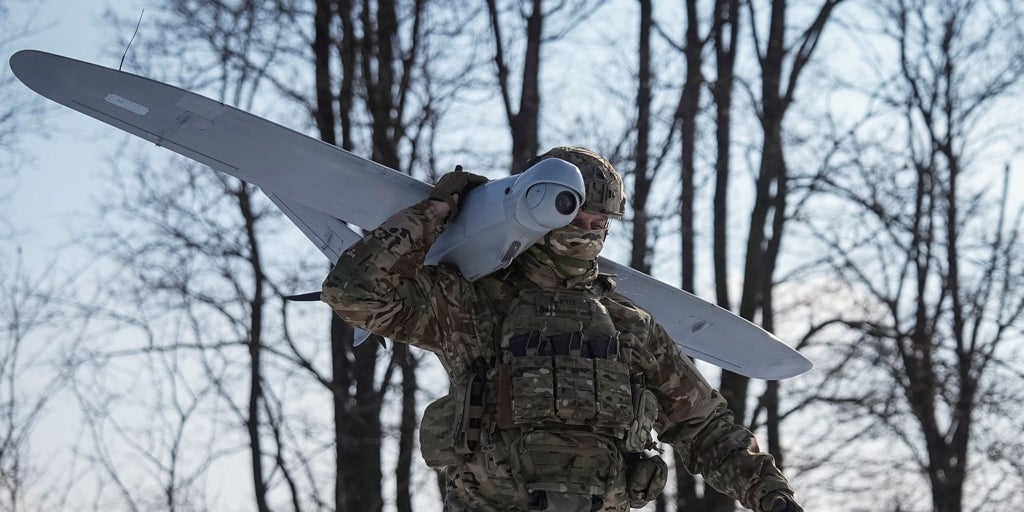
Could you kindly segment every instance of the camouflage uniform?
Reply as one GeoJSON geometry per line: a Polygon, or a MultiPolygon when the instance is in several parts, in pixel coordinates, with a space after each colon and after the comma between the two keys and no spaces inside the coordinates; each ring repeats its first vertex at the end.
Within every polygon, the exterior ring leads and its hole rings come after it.
{"type": "Polygon", "coordinates": [[[445,468],[447,480],[445,511],[530,511],[536,488],[546,489],[553,496],[592,495],[593,510],[621,511],[653,499],[664,484],[664,464],[641,455],[652,423],[661,440],[676,448],[690,473],[701,473],[711,486],[739,500],[747,509],[762,510],[761,500],[771,492],[793,494],[769,454],[760,453],[752,433],[735,424],[723,397],[711,387],[649,314],[614,292],[614,281],[591,266],[568,279],[552,271],[548,255],[534,247],[519,257],[510,268],[474,282],[466,281],[453,266],[423,266],[424,255],[445,225],[427,199],[393,216],[344,253],[325,281],[322,298],[349,324],[435,353],[452,381],[449,395],[427,406],[421,426],[421,447],[428,466],[445,468]],[[510,380],[507,349],[518,311],[539,310],[528,302],[534,295],[595,308],[610,318],[618,340],[616,359],[629,370],[618,388],[626,387],[636,408],[625,412],[628,427],[599,427],[600,419],[555,418],[563,409],[547,411],[553,416],[540,428],[519,426],[523,409],[508,410],[508,386],[531,386],[531,378],[544,379],[544,369],[524,377],[522,368],[510,380]]]}

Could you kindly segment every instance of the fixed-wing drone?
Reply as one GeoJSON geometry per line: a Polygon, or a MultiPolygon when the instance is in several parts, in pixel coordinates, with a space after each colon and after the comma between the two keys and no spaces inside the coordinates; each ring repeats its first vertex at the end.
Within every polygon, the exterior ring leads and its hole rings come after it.
{"type": "MultiPolygon", "coordinates": [[[[11,69],[23,83],[42,96],[208,166],[258,186],[331,262],[362,237],[348,225],[374,229],[396,212],[427,197],[431,185],[272,122],[189,91],[132,74],[44,52],[24,49],[10,57],[11,69]]],[[[548,231],[568,224],[576,214],[584,186],[578,169],[567,162],[548,159],[521,174],[491,181],[469,192],[457,218],[452,221],[430,251],[425,263],[451,262],[469,279],[476,279],[504,267],[548,231]]],[[[642,273],[603,258],[599,262],[601,271],[616,275],[617,292],[649,311],[687,355],[752,378],[775,380],[802,374],[813,366],[806,358],[767,332],[728,311],[642,273]]]]}

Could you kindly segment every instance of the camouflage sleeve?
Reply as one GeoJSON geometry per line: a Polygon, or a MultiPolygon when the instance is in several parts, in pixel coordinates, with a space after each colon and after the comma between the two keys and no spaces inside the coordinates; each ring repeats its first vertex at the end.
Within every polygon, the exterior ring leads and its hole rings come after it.
{"type": "Polygon", "coordinates": [[[656,427],[659,439],[672,445],[677,451],[691,474],[700,473],[713,488],[738,500],[744,507],[757,511],[762,511],[761,499],[775,490],[792,496],[793,492],[785,478],[776,466],[771,455],[760,451],[756,440],[751,432],[734,422],[733,414],[721,394],[710,386],[689,359],[682,354],[660,325],[656,325],[651,337],[651,349],[657,361],[657,383],[648,383],[658,398],[661,411],[656,427]]]}
{"type": "Polygon", "coordinates": [[[449,313],[472,308],[471,304],[462,304],[460,298],[464,297],[470,284],[456,271],[446,266],[423,266],[423,260],[429,248],[443,228],[444,220],[430,205],[430,200],[424,200],[396,214],[343,253],[323,284],[321,299],[328,304],[349,324],[392,339],[434,351],[440,350],[446,325],[451,322],[449,313]]]}

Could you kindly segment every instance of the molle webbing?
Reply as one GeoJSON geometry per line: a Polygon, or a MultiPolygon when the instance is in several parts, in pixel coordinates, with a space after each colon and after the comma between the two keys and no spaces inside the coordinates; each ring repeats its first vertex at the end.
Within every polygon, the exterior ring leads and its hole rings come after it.
{"type": "Polygon", "coordinates": [[[600,429],[611,429],[617,434],[633,420],[630,379],[627,369],[617,361],[619,340],[606,336],[584,341],[580,332],[565,333],[545,338],[536,330],[509,339],[507,353],[511,360],[511,381],[512,423],[522,425],[548,424],[552,422],[593,427],[600,429]]]}
{"type": "Polygon", "coordinates": [[[607,311],[595,295],[586,292],[529,290],[522,292],[512,305],[503,325],[498,388],[498,422],[500,427],[560,425],[582,426],[620,438],[634,417],[631,382],[628,368],[621,360],[618,334],[607,311]]]}

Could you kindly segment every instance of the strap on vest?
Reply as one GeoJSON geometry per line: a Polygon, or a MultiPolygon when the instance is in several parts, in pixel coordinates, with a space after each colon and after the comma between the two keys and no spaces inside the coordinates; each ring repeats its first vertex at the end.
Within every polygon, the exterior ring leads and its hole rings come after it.
{"type": "Polygon", "coordinates": [[[510,338],[508,344],[508,350],[513,357],[540,356],[554,355],[559,356],[576,356],[591,359],[611,359],[618,355],[618,340],[608,336],[599,336],[591,339],[583,340],[582,333],[578,331],[543,337],[538,329],[528,333],[517,335],[510,338]]]}
{"type": "Polygon", "coordinates": [[[467,380],[465,394],[465,402],[463,408],[463,419],[464,431],[459,442],[456,447],[456,453],[469,454],[476,452],[481,440],[481,432],[482,420],[485,413],[486,363],[479,358],[473,362],[471,374],[467,380]]]}

